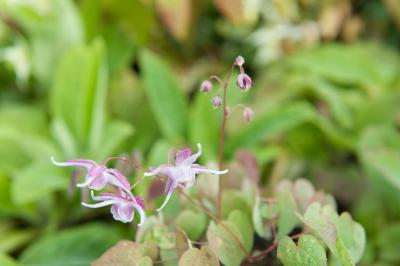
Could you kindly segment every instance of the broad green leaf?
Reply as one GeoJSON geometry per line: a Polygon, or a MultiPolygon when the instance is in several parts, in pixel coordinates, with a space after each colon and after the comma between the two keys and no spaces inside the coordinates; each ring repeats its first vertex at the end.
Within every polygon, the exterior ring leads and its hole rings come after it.
{"type": "Polygon", "coordinates": [[[400,189],[400,150],[399,152],[400,144],[400,136],[396,130],[390,127],[371,127],[364,131],[364,132],[360,139],[358,153],[362,160],[363,167],[372,175],[385,180],[392,186],[398,190],[400,189]]]}
{"type": "Polygon", "coordinates": [[[217,255],[220,260],[224,265],[231,266],[239,266],[246,256],[244,252],[240,247],[236,240],[237,239],[243,243],[240,231],[233,223],[224,221],[224,226],[218,225],[212,222],[209,226],[207,232],[207,240],[210,247],[217,255]],[[231,235],[227,230],[227,229],[232,233],[231,235]],[[235,237],[231,236],[234,235],[235,237]]]}
{"type": "Polygon", "coordinates": [[[92,265],[95,266],[121,265],[128,266],[152,266],[153,264],[150,258],[146,256],[145,252],[145,248],[140,244],[130,241],[122,240],[112,247],[105,252],[101,257],[94,261],[92,265]]]}
{"type": "Polygon", "coordinates": [[[38,161],[16,173],[11,187],[12,199],[18,204],[24,204],[41,200],[46,199],[48,195],[57,190],[64,190],[68,187],[69,181],[65,174],[64,170],[58,167],[52,166],[50,159],[47,161],[38,161]]]}
{"type": "Polygon", "coordinates": [[[296,225],[298,221],[296,214],[296,204],[293,197],[290,187],[277,192],[277,197],[278,203],[277,207],[278,211],[278,220],[277,222],[278,232],[277,236],[278,240],[292,231],[296,225]]]}
{"type": "Polygon", "coordinates": [[[184,96],[177,81],[174,77],[172,72],[166,63],[161,60],[158,56],[149,50],[142,51],[141,60],[141,65],[143,69],[143,77],[149,102],[161,131],[165,137],[172,141],[176,141],[183,138],[186,134],[187,114],[187,108],[184,96]]]}
{"type": "Polygon", "coordinates": [[[362,226],[352,220],[351,216],[347,213],[342,213],[339,218],[337,226],[338,232],[338,237],[342,240],[345,247],[346,247],[354,262],[355,263],[359,262],[364,252],[366,244],[366,235],[364,230],[362,226]]]}
{"type": "Polygon", "coordinates": [[[0,252],[0,265],[5,266],[17,266],[17,262],[7,255],[0,252]]]}
{"type": "Polygon", "coordinates": [[[205,231],[207,227],[207,217],[202,213],[197,212],[190,210],[182,210],[184,211],[180,212],[176,219],[176,225],[179,227],[188,235],[189,239],[193,240],[197,240],[202,236],[205,231]]]}
{"type": "Polygon", "coordinates": [[[187,235],[182,229],[178,228],[177,227],[175,231],[176,243],[176,247],[177,255],[180,259],[184,253],[188,250],[191,249],[192,245],[187,235]]]}
{"type": "Polygon", "coordinates": [[[93,223],[66,230],[45,236],[35,242],[26,249],[24,251],[21,255],[20,260],[21,265],[26,266],[84,266],[88,265],[100,256],[104,252],[123,237],[115,227],[108,225],[93,223]]]}
{"type": "Polygon", "coordinates": [[[11,172],[21,168],[30,164],[33,160],[38,159],[49,158],[56,153],[56,149],[48,139],[36,134],[25,134],[25,132],[11,126],[5,125],[1,127],[0,136],[0,155],[2,159],[0,162],[0,170],[7,172],[11,172]]]}
{"type": "Polygon", "coordinates": [[[204,158],[202,154],[203,161],[212,160],[216,160],[218,157],[219,132],[221,124],[220,123],[222,115],[220,110],[215,110],[212,106],[210,102],[210,96],[202,93],[197,93],[196,97],[194,101],[191,106],[190,112],[189,127],[189,138],[192,143],[201,143],[203,147],[204,153],[204,158]]]}
{"type": "Polygon", "coordinates": [[[207,246],[202,246],[200,250],[196,248],[193,248],[186,251],[183,255],[179,261],[179,266],[219,266],[219,262],[217,257],[211,249],[207,246]]]}
{"type": "Polygon", "coordinates": [[[125,122],[119,121],[111,121],[107,123],[105,128],[104,133],[100,142],[101,143],[92,154],[92,158],[95,158],[99,160],[103,160],[113,154],[133,132],[133,127],[129,124],[125,122]]]}
{"type": "Polygon", "coordinates": [[[251,217],[251,208],[249,204],[241,193],[237,191],[231,190],[224,190],[222,193],[222,216],[223,218],[227,218],[232,211],[235,210],[239,210],[243,212],[250,217],[251,217]]]}
{"type": "Polygon", "coordinates": [[[51,106],[53,114],[56,119],[61,119],[74,137],[83,151],[94,150],[100,143],[104,129],[105,117],[105,105],[107,90],[107,82],[108,76],[107,69],[107,65],[105,61],[105,49],[101,40],[96,40],[89,46],[85,46],[69,50],[62,58],[57,68],[53,85],[51,92],[51,106]],[[71,110],[70,106],[75,106],[71,110]]]}
{"type": "Polygon", "coordinates": [[[32,229],[12,229],[10,230],[5,231],[7,232],[2,232],[2,236],[0,239],[0,253],[3,252],[13,252],[28,244],[29,242],[33,241],[35,237],[36,237],[38,232],[36,230],[32,229]]]}
{"type": "Polygon", "coordinates": [[[176,266],[178,265],[177,254],[177,250],[174,248],[170,249],[160,249],[160,254],[161,260],[163,260],[164,261],[163,266],[176,266]]]}
{"type": "Polygon", "coordinates": [[[240,231],[241,237],[243,240],[243,244],[247,251],[248,252],[250,252],[252,248],[254,239],[254,234],[253,227],[250,220],[249,216],[246,215],[243,211],[239,210],[234,210],[229,214],[228,219],[228,221],[235,225],[240,231]]]}
{"type": "Polygon", "coordinates": [[[334,253],[337,257],[342,265],[345,266],[355,266],[355,264],[348,250],[341,239],[337,239],[336,244],[336,250],[334,253]]]}
{"type": "Polygon", "coordinates": [[[315,112],[309,104],[302,102],[298,103],[282,106],[270,112],[257,116],[252,123],[235,135],[228,141],[227,146],[228,154],[232,154],[234,150],[239,147],[248,147],[253,145],[260,141],[264,140],[278,134],[283,133],[311,119],[315,116],[315,112]]]}
{"type": "Polygon", "coordinates": [[[316,202],[311,204],[307,209],[303,217],[300,217],[307,226],[318,236],[323,240],[330,250],[334,252],[337,240],[337,230],[336,225],[339,218],[337,214],[330,205],[325,205],[323,208],[320,203],[316,202]]]}
{"type": "Polygon", "coordinates": [[[278,250],[278,257],[282,262],[284,266],[320,266],[327,265],[327,259],[325,251],[323,247],[316,238],[310,235],[304,235],[299,239],[298,246],[289,237],[285,236],[279,241],[278,250]]]}

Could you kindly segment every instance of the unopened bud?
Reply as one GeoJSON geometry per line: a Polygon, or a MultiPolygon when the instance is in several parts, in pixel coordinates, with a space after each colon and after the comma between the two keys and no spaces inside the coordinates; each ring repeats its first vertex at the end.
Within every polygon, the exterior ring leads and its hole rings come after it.
{"type": "Polygon", "coordinates": [[[236,65],[241,66],[245,63],[245,61],[243,57],[239,55],[235,60],[236,65]]]}
{"type": "Polygon", "coordinates": [[[253,118],[254,117],[254,113],[252,109],[248,107],[245,107],[244,111],[243,109],[243,116],[246,122],[250,122],[253,118]]]}
{"type": "Polygon", "coordinates": [[[212,90],[213,86],[212,82],[208,80],[204,80],[201,84],[200,87],[200,91],[205,93],[209,93],[212,90]]]}
{"type": "Polygon", "coordinates": [[[240,91],[245,91],[249,90],[252,86],[252,81],[250,77],[246,74],[244,73],[240,73],[237,78],[237,82],[236,80],[237,86],[242,90],[240,91]]]}
{"type": "Polygon", "coordinates": [[[218,96],[216,96],[212,98],[211,102],[214,107],[215,108],[219,108],[217,107],[221,106],[222,102],[222,99],[218,96]]]}

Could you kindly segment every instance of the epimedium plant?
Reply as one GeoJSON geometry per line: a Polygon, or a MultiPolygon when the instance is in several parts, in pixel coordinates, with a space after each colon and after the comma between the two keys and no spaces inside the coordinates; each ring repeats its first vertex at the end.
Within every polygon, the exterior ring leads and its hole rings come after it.
{"type": "Polygon", "coordinates": [[[245,62],[244,57],[238,56],[224,80],[214,74],[200,84],[200,91],[207,94],[213,91],[213,80],[220,86],[211,100],[212,107],[222,109],[222,123],[220,129],[218,171],[196,163],[202,152],[202,145],[197,143],[198,151],[192,154],[190,147],[179,150],[175,153],[173,164],[163,164],[148,171],[132,185],[120,170],[108,167],[109,162],[115,158],[137,168],[127,157],[110,157],[100,165],[92,160],[80,159],[58,162],[51,158],[52,162],[57,166],[71,166],[86,169],[85,181],[76,184],[85,194],[89,193],[93,204],[83,201],[82,205],[89,208],[97,208],[111,206],[111,212],[114,219],[124,223],[134,222],[135,212],[139,213],[138,228],[134,241],[122,240],[103,254],[92,265],[218,265],[222,264],[229,266],[263,263],[276,257],[286,266],[299,265],[340,265],[347,266],[354,265],[361,259],[366,243],[365,230],[346,212],[339,214],[334,197],[322,191],[316,191],[312,184],[305,179],[298,179],[294,181],[282,180],[268,190],[260,188],[257,183],[249,178],[239,178],[234,171],[226,176],[227,182],[223,182],[223,176],[229,172],[223,166],[225,132],[229,116],[237,108],[242,108],[244,121],[249,122],[254,118],[254,110],[241,104],[230,107],[227,101],[228,85],[237,66],[240,72],[236,78],[236,84],[243,93],[252,88],[252,79],[245,72],[243,66],[245,62]],[[156,179],[152,182],[164,181],[165,198],[163,202],[155,211],[147,206],[152,204],[144,200],[143,196],[135,196],[134,192],[143,181],[152,177],[156,179]],[[172,222],[167,219],[168,213],[173,214],[172,222]],[[172,198],[176,190],[181,198],[172,198]],[[237,183],[233,186],[227,185],[232,181],[237,183]],[[178,204],[178,210],[171,210],[174,206],[178,204]]]}

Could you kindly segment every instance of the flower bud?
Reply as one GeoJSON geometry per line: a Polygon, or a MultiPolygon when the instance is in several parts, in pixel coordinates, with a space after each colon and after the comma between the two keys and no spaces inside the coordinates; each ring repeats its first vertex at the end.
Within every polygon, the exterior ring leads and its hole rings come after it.
{"type": "Polygon", "coordinates": [[[212,82],[208,80],[204,80],[201,84],[200,87],[200,91],[205,93],[209,93],[213,87],[213,86],[212,82]]]}
{"type": "Polygon", "coordinates": [[[211,102],[214,107],[215,108],[219,108],[217,107],[221,106],[222,102],[222,99],[218,96],[216,96],[212,98],[211,102]]]}
{"type": "Polygon", "coordinates": [[[246,122],[250,122],[253,118],[254,117],[254,113],[252,109],[248,107],[245,107],[244,111],[243,109],[243,116],[246,122]]]}
{"type": "Polygon", "coordinates": [[[249,90],[252,86],[252,81],[250,77],[246,74],[244,73],[242,73],[238,75],[236,83],[237,83],[237,86],[242,90],[240,91],[245,91],[249,90]]]}
{"type": "Polygon", "coordinates": [[[242,66],[245,62],[245,61],[243,57],[239,55],[235,60],[235,64],[239,66],[242,66]]]}

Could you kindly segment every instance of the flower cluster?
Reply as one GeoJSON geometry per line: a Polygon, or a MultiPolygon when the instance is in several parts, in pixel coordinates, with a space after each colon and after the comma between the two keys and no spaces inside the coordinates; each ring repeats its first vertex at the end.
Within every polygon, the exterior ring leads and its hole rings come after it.
{"type": "MultiPolygon", "coordinates": [[[[223,100],[220,95],[222,87],[226,91],[229,80],[223,81],[217,76],[213,75],[208,78],[208,79],[203,81],[200,86],[200,91],[204,93],[209,93],[213,90],[213,85],[212,80],[214,79],[220,84],[221,88],[217,91],[216,95],[211,99],[211,103],[214,108],[217,108],[223,105],[223,100]]],[[[240,72],[236,79],[236,83],[239,88],[242,92],[246,92],[251,88],[253,84],[252,80],[249,75],[246,74],[243,67],[245,60],[242,56],[238,56],[235,60],[232,67],[232,72],[235,67],[238,67],[240,72]]],[[[243,115],[245,122],[249,122],[253,119],[254,113],[251,108],[241,105],[238,106],[243,107],[243,115]]],[[[229,108],[225,106],[225,109],[229,108]]],[[[230,76],[228,74],[228,79],[230,76]]],[[[226,93],[224,90],[224,94],[226,93]]]]}
{"type": "MultiPolygon", "coordinates": [[[[89,204],[82,201],[82,205],[89,208],[98,208],[107,206],[111,206],[111,212],[114,219],[125,223],[133,221],[134,217],[135,211],[139,212],[140,218],[139,227],[145,222],[145,211],[144,200],[140,197],[132,195],[132,187],[126,177],[118,169],[109,168],[104,164],[98,164],[91,160],[69,160],[65,162],[56,162],[52,156],[51,161],[57,166],[75,166],[84,168],[86,172],[85,180],[81,183],[77,184],[77,187],[82,188],[86,187],[90,189],[91,199],[99,203],[89,204]],[[117,192],[113,193],[100,192],[99,195],[95,195],[95,191],[103,190],[108,185],[113,186],[117,192]]],[[[177,151],[175,158],[175,164],[171,165],[161,165],[144,174],[144,176],[153,176],[162,175],[167,177],[167,180],[165,189],[166,197],[163,203],[156,211],[160,211],[166,204],[176,188],[188,188],[194,185],[196,175],[201,173],[216,174],[225,174],[228,170],[220,171],[215,171],[195,163],[202,153],[201,145],[198,143],[198,152],[193,155],[191,149],[187,148],[177,151]]]]}

